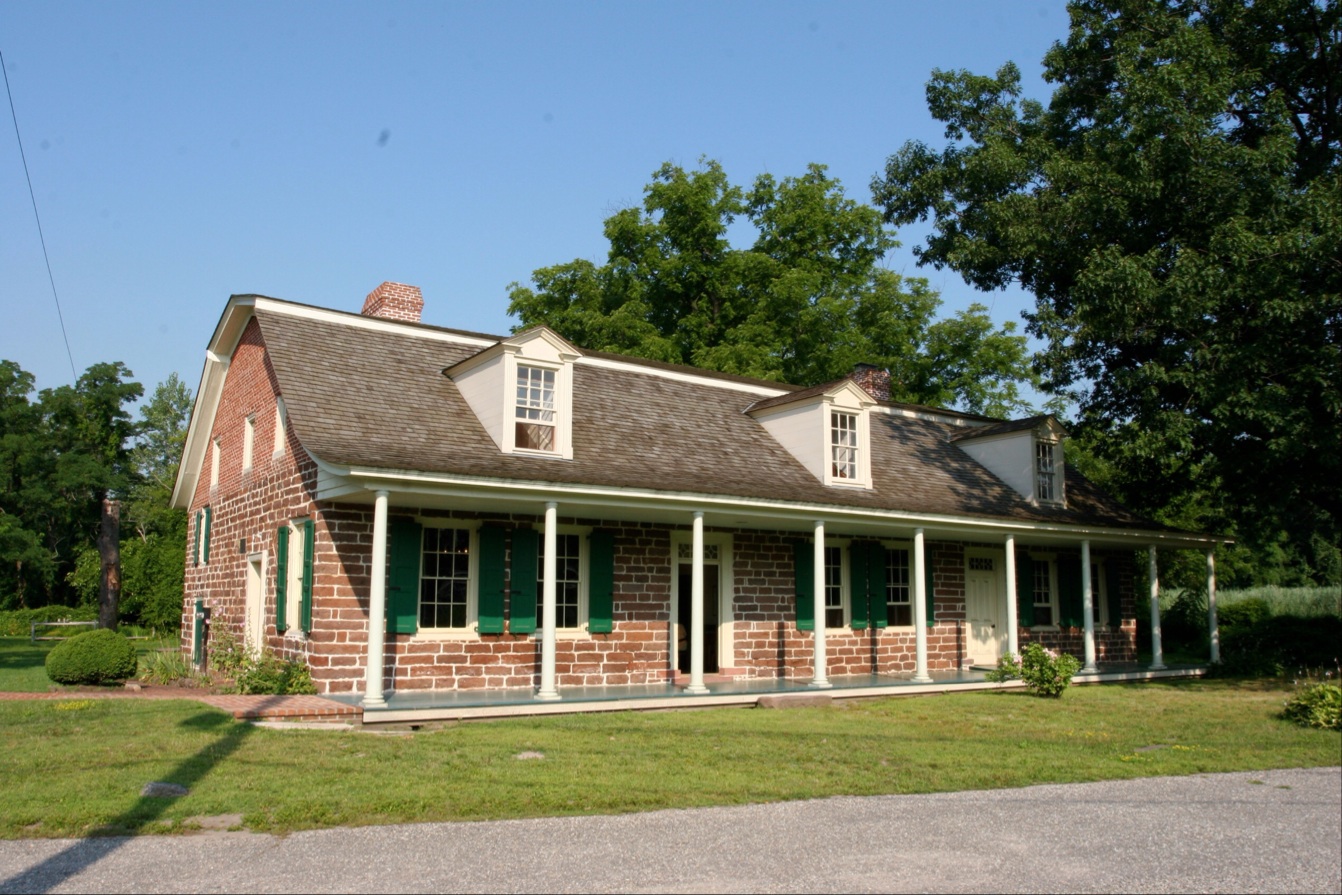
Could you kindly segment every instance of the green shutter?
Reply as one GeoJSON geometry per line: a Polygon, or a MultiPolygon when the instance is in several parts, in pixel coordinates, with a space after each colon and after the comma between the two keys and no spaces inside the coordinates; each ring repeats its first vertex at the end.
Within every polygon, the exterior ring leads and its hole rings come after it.
{"type": "Polygon", "coordinates": [[[1060,625],[1079,627],[1083,625],[1083,602],[1081,564],[1079,556],[1060,556],[1057,560],[1057,574],[1059,591],[1060,625]]]}
{"type": "Polygon", "coordinates": [[[275,620],[276,633],[284,633],[287,629],[287,589],[289,530],[287,525],[281,525],[277,531],[277,544],[275,600],[276,609],[275,620]]]}
{"type": "Polygon", "coordinates": [[[614,576],[614,538],[612,533],[604,531],[594,531],[589,538],[589,566],[590,572],[588,606],[588,633],[611,633],[613,628],[614,576]]]}
{"type": "Polygon", "coordinates": [[[204,564],[208,564],[209,560],[210,546],[210,533],[212,512],[210,506],[206,506],[203,511],[204,513],[203,535],[201,553],[201,560],[204,564]]]}
{"type": "Polygon", "coordinates": [[[192,566],[198,566],[200,561],[201,530],[202,528],[204,515],[203,510],[198,510],[195,516],[195,523],[192,542],[192,566]]]}
{"type": "Polygon", "coordinates": [[[1018,615],[1020,625],[1024,627],[1032,627],[1034,623],[1034,597],[1033,588],[1034,578],[1033,561],[1028,555],[1018,552],[1016,558],[1016,579],[1018,615]]]}
{"type": "Polygon", "coordinates": [[[1105,563],[1105,575],[1107,594],[1109,624],[1115,627],[1121,626],[1122,615],[1121,594],[1121,578],[1118,560],[1112,558],[1105,563]]]}
{"type": "Polygon", "coordinates": [[[929,628],[935,623],[934,572],[934,564],[930,551],[925,548],[923,565],[925,584],[926,623],[929,628]]]}
{"type": "Polygon", "coordinates": [[[798,630],[815,630],[814,611],[814,546],[811,542],[799,541],[794,543],[794,557],[796,600],[796,622],[798,630]]]}
{"type": "Polygon", "coordinates": [[[878,543],[871,543],[869,547],[868,560],[868,597],[871,609],[873,625],[877,628],[888,627],[887,588],[887,550],[878,543]]]}
{"type": "Polygon", "coordinates": [[[851,627],[855,630],[863,630],[869,626],[869,604],[868,593],[870,548],[877,545],[871,545],[866,542],[852,542],[849,548],[849,590],[851,609],[851,627]]]}
{"type": "Polygon", "coordinates": [[[300,606],[301,628],[306,633],[310,633],[312,629],[312,598],[314,571],[315,525],[313,519],[305,519],[301,524],[303,539],[302,589],[300,606]]]}
{"type": "Polygon", "coordinates": [[[512,531],[511,561],[509,591],[510,595],[509,630],[515,634],[533,634],[537,629],[537,597],[539,534],[535,529],[519,528],[512,531]]]}
{"type": "Polygon", "coordinates": [[[479,531],[479,571],[477,601],[478,632],[482,634],[500,634],[504,632],[505,588],[505,529],[495,525],[485,525],[479,531]]]}
{"type": "Polygon", "coordinates": [[[386,629],[397,634],[414,634],[417,630],[418,622],[421,556],[423,541],[422,526],[412,519],[397,516],[390,521],[388,535],[387,568],[385,572],[387,581],[386,616],[386,629]]]}

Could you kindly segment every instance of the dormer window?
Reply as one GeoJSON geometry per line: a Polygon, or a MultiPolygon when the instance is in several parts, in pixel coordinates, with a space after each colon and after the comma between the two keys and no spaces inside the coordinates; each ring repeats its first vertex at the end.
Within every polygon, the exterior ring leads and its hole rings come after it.
{"type": "Polygon", "coordinates": [[[515,448],[551,452],[555,450],[556,403],[555,398],[555,371],[518,363],[517,370],[515,417],[515,448]]]}
{"type": "Polygon", "coordinates": [[[832,474],[835,479],[852,480],[858,478],[859,462],[858,418],[856,414],[837,411],[832,411],[830,416],[831,422],[831,448],[832,474]]]}
{"type": "Polygon", "coordinates": [[[1052,502],[1056,500],[1054,443],[1039,440],[1036,444],[1035,459],[1036,497],[1043,502],[1052,502]]]}

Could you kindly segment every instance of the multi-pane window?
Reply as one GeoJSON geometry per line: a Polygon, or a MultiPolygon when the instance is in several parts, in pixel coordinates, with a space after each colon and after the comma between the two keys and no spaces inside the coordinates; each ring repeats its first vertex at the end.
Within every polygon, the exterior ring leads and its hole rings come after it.
{"type": "MultiPolygon", "coordinates": [[[[576,534],[557,534],[556,542],[556,628],[577,628],[579,624],[580,560],[580,536],[576,534]]],[[[544,539],[541,538],[538,549],[538,571],[537,594],[542,595],[544,591],[544,539]]],[[[543,599],[537,599],[537,630],[543,627],[543,599]]]]}
{"type": "Polygon", "coordinates": [[[1033,562],[1033,623],[1037,626],[1054,624],[1054,603],[1052,577],[1052,561],[1037,561],[1033,562]]]}
{"type": "Polygon", "coordinates": [[[1108,601],[1106,597],[1104,585],[1105,577],[1102,573],[1102,568],[1100,564],[1092,562],[1090,567],[1091,577],[1091,589],[1094,620],[1097,625],[1105,625],[1110,623],[1108,616],[1108,601]]]}
{"type": "Polygon", "coordinates": [[[913,626],[913,619],[911,595],[909,551],[905,549],[888,549],[886,553],[886,573],[887,623],[891,626],[913,626]]]}
{"type": "Polygon", "coordinates": [[[844,625],[842,574],[842,548],[826,546],[824,550],[825,562],[824,574],[825,590],[825,627],[838,628],[844,625]]]}
{"type": "Polygon", "coordinates": [[[833,411],[831,415],[832,476],[836,479],[856,480],[858,476],[858,441],[857,418],[856,414],[833,411]]]}
{"type": "Polygon", "coordinates": [[[556,447],[555,437],[556,425],[555,371],[518,364],[517,370],[515,421],[515,444],[516,448],[543,451],[554,451],[556,447]]]}
{"type": "Polygon", "coordinates": [[[1054,446],[1051,442],[1036,442],[1036,478],[1037,498],[1042,501],[1051,501],[1056,500],[1054,446]]]}
{"type": "Polygon", "coordinates": [[[468,529],[426,527],[423,532],[422,566],[420,581],[419,624],[421,628],[466,628],[468,621],[469,563],[470,533],[468,529]]]}

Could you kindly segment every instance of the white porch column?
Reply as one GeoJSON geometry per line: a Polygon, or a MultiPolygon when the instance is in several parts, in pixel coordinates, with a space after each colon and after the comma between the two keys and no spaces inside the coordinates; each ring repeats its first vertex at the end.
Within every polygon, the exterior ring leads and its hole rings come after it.
{"type": "Polygon", "coordinates": [[[375,493],[370,582],[370,602],[366,665],[366,678],[364,708],[385,708],[384,687],[387,540],[388,520],[388,491],[378,489],[375,493]]]}
{"type": "Polygon", "coordinates": [[[1210,641],[1210,662],[1217,665],[1220,661],[1219,633],[1216,604],[1216,586],[1214,553],[1212,549],[1208,549],[1206,554],[1207,568],[1208,608],[1208,618],[1210,641]]]}
{"type": "Polygon", "coordinates": [[[691,612],[689,636],[690,646],[690,682],[685,692],[691,694],[704,694],[710,692],[704,683],[704,649],[703,526],[703,511],[697,511],[693,513],[692,536],[692,561],[691,612]]]}
{"type": "Polygon", "coordinates": [[[1152,659],[1151,670],[1163,670],[1167,667],[1163,661],[1162,635],[1160,615],[1158,570],[1157,565],[1157,548],[1152,544],[1148,549],[1149,559],[1149,589],[1150,619],[1152,643],[1152,659]]]}
{"type": "Polygon", "coordinates": [[[814,526],[813,580],[814,598],[813,612],[814,618],[814,675],[810,687],[823,689],[832,687],[827,676],[825,567],[825,528],[823,520],[815,520],[814,526]]]}
{"type": "Polygon", "coordinates": [[[1083,592],[1084,663],[1080,673],[1098,673],[1096,657],[1094,598],[1092,583],[1090,548],[1089,540],[1083,540],[1081,546],[1081,569],[1083,592]]]}
{"type": "Polygon", "coordinates": [[[916,643],[916,664],[912,681],[922,683],[932,682],[928,670],[926,599],[924,529],[916,528],[914,538],[914,612],[916,643]]]}
{"type": "Polygon", "coordinates": [[[545,506],[543,581],[541,682],[536,698],[542,700],[557,700],[561,698],[556,687],[556,628],[557,502],[547,502],[545,506]]]}
{"type": "Polygon", "coordinates": [[[1006,535],[1005,542],[1006,607],[1007,616],[1008,650],[1013,656],[1019,654],[1018,619],[1018,597],[1016,581],[1016,573],[1014,536],[1006,535]]]}

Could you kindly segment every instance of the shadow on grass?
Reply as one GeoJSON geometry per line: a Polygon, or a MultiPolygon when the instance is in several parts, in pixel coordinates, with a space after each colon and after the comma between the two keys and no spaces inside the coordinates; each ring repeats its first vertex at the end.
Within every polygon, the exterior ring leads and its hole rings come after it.
{"type": "MultiPolygon", "coordinates": [[[[169,797],[140,796],[128,809],[60,852],[21,872],[0,882],[0,892],[42,893],[52,891],[122,847],[129,837],[141,833],[158,819],[176,799],[169,797]]],[[[242,745],[255,729],[253,725],[235,721],[227,715],[214,711],[205,711],[182,720],[178,726],[204,732],[219,731],[219,736],[182,761],[157,782],[173,783],[190,789],[242,745]]],[[[270,706],[268,699],[261,707],[270,706]]]]}

